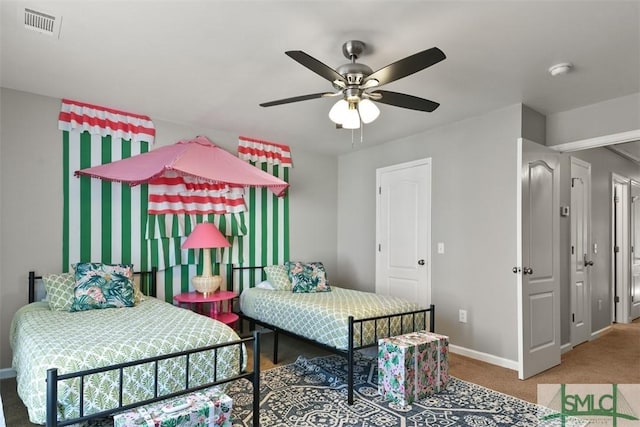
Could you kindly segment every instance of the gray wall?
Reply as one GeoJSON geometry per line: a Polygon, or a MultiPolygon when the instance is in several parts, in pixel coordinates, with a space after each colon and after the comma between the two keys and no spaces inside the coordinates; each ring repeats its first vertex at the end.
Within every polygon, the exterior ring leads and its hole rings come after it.
{"type": "Polygon", "coordinates": [[[375,290],[375,195],[376,169],[421,158],[432,158],[432,300],[437,308],[436,330],[449,336],[454,344],[514,361],[517,357],[516,277],[510,269],[517,264],[515,231],[516,227],[516,140],[521,135],[523,110],[520,104],[439,128],[433,131],[344,155],[339,158],[338,219],[338,282],[345,286],[370,291],[375,290]],[[468,309],[468,324],[457,322],[459,308],[468,309]],[[445,254],[436,254],[437,241],[445,244],[445,254]]]}
{"type": "Polygon", "coordinates": [[[570,142],[640,129],[640,92],[632,95],[617,98],[576,109],[549,115],[547,117],[546,145],[550,146],[570,142]]]}
{"type": "MultiPolygon", "coordinates": [[[[56,125],[61,100],[2,88],[0,94],[0,298],[0,368],[10,368],[9,326],[15,311],[27,302],[27,272],[32,269],[42,273],[61,271],[62,226],[62,135],[56,125]]],[[[337,269],[336,257],[337,163],[336,158],[294,150],[292,154],[294,165],[290,175],[290,236],[291,254],[293,258],[305,260],[323,260],[329,272],[337,269]]],[[[181,139],[204,135],[228,151],[235,153],[239,136],[204,128],[194,128],[154,119],[156,130],[156,146],[171,144],[181,139]]]]}

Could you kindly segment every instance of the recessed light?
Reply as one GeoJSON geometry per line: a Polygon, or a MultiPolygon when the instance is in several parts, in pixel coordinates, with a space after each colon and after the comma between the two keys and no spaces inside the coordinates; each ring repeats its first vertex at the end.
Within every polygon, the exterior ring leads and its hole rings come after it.
{"type": "Polygon", "coordinates": [[[561,75],[566,74],[572,70],[573,66],[572,64],[567,62],[568,63],[562,63],[556,64],[550,67],[548,71],[553,76],[561,75]]]}

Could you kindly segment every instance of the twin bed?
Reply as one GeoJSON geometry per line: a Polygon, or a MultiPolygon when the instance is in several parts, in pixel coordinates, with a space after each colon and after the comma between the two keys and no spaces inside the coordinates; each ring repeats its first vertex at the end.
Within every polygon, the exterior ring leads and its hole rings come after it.
{"type": "MultiPolygon", "coordinates": [[[[217,385],[223,386],[230,381],[245,378],[253,382],[254,426],[259,425],[259,359],[254,359],[253,370],[247,373],[247,354],[245,346],[253,342],[253,351],[259,355],[259,335],[242,339],[229,327],[222,323],[151,297],[144,297],[134,307],[102,309],[73,312],[50,309],[50,301],[32,301],[17,311],[11,326],[11,344],[13,351],[13,365],[17,373],[18,393],[27,408],[31,422],[48,426],[62,426],[100,417],[217,385]]],[[[142,273],[149,294],[155,294],[155,272],[142,273]]],[[[34,299],[37,276],[30,272],[30,298],[34,299]]]]}
{"type": "Polygon", "coordinates": [[[349,404],[353,404],[353,370],[355,352],[370,347],[378,346],[378,339],[426,329],[434,333],[435,315],[435,308],[433,304],[428,308],[422,308],[417,304],[400,298],[353,290],[330,285],[330,291],[310,292],[294,292],[286,286],[263,285],[262,279],[270,276],[263,273],[263,267],[234,267],[232,276],[234,289],[240,294],[239,303],[239,317],[249,321],[251,325],[257,324],[274,332],[273,362],[277,364],[278,354],[278,334],[282,333],[311,343],[331,352],[346,356],[348,363],[347,387],[349,404]],[[248,272],[249,280],[244,280],[244,272],[248,272]]]}
{"type": "MultiPolygon", "coordinates": [[[[134,307],[70,312],[52,310],[49,302],[34,302],[36,275],[30,272],[30,303],[17,311],[11,326],[11,343],[14,354],[13,365],[17,372],[18,393],[27,407],[31,422],[53,426],[63,426],[106,415],[242,378],[253,381],[253,426],[259,426],[259,357],[253,357],[253,370],[247,373],[245,345],[253,341],[253,355],[260,355],[259,334],[242,339],[229,327],[219,322],[150,297],[143,298],[134,307]]],[[[379,339],[423,329],[434,331],[434,306],[425,309],[405,300],[331,286],[331,292],[297,292],[267,289],[254,280],[231,283],[239,294],[239,315],[253,326],[257,324],[274,331],[274,363],[277,363],[278,334],[283,333],[312,343],[348,358],[348,403],[353,404],[353,365],[356,351],[377,345],[379,339]]],[[[147,295],[155,295],[155,272],[142,273],[142,286],[147,295]]],[[[232,278],[244,272],[246,268],[233,268],[232,278]]],[[[250,267],[249,270],[261,271],[262,267],[250,267]]]]}

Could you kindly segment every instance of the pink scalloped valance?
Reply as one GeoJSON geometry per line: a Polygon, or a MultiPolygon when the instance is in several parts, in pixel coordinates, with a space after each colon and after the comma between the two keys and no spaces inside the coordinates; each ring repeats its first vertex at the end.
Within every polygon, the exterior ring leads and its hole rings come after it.
{"type": "Polygon", "coordinates": [[[246,161],[251,161],[257,163],[266,163],[275,165],[279,165],[283,167],[292,167],[291,153],[289,146],[261,140],[240,136],[238,147],[238,157],[246,161]]]}
{"type": "Polygon", "coordinates": [[[78,130],[105,136],[109,135],[127,140],[153,143],[155,136],[155,126],[148,116],[125,112],[109,108],[67,99],[63,99],[59,116],[58,128],[64,131],[78,130]]]}

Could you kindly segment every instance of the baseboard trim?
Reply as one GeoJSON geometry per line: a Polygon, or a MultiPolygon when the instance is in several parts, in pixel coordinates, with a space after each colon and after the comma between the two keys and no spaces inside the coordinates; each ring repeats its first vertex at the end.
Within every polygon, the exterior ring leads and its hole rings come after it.
{"type": "Polygon", "coordinates": [[[464,356],[494,365],[517,371],[518,369],[518,362],[511,360],[499,357],[491,354],[485,353],[455,345],[450,344],[449,347],[450,352],[464,356]]]}
{"type": "MultiPolygon", "coordinates": [[[[589,341],[593,340],[597,338],[610,331],[612,327],[613,326],[609,325],[597,331],[591,333],[589,339],[589,341]]],[[[564,344],[561,347],[561,353],[563,354],[574,349],[573,343],[569,342],[564,344]]]]}
{"type": "Polygon", "coordinates": [[[12,368],[3,368],[1,369],[0,370],[0,380],[17,377],[17,375],[16,371],[12,368]]]}
{"type": "Polygon", "coordinates": [[[597,331],[591,333],[591,340],[595,339],[610,331],[612,328],[611,324],[597,331]]]}

